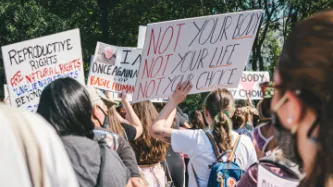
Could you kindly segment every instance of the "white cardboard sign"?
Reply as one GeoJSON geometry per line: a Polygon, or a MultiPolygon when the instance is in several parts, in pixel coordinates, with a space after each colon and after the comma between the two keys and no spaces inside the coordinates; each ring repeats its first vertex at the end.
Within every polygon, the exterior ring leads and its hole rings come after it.
{"type": "MultiPolygon", "coordinates": [[[[109,96],[111,100],[117,101],[121,101],[121,98],[119,97],[119,93],[111,92],[110,91],[111,95],[109,96]]],[[[159,98],[150,100],[152,103],[166,103],[168,102],[168,98],[159,98]]],[[[132,94],[128,94],[127,96],[127,100],[130,102],[134,101],[133,100],[132,98],[132,94]]]]}
{"type": "Polygon", "coordinates": [[[38,106],[40,96],[43,89],[45,87],[51,82],[59,78],[66,77],[71,77],[84,84],[83,62],[81,49],[80,32],[78,28],[73,30],[67,31],[51,35],[38,38],[4,46],[2,47],[2,51],[11,105],[16,107],[29,109],[31,111],[36,111],[38,106]]]}
{"type": "Polygon", "coordinates": [[[255,72],[245,71],[244,73],[243,71],[238,87],[234,89],[228,89],[232,94],[235,100],[236,99],[242,99],[246,100],[248,95],[251,100],[260,100],[263,98],[263,94],[259,85],[263,82],[270,81],[269,72],[255,72]]]}
{"type": "Polygon", "coordinates": [[[101,89],[119,93],[125,91],[128,93],[133,93],[135,84],[136,81],[141,60],[141,49],[133,48],[118,47],[98,42],[96,48],[95,54],[91,63],[90,67],[90,71],[88,81],[88,85],[101,89]]]}
{"type": "Polygon", "coordinates": [[[9,95],[8,88],[7,84],[4,84],[4,102],[10,105],[10,100],[9,95]]]}
{"type": "Polygon", "coordinates": [[[299,181],[294,181],[282,178],[279,176],[271,172],[259,164],[258,167],[258,180],[257,187],[297,187],[299,183],[299,181]]]}
{"type": "Polygon", "coordinates": [[[183,82],[187,80],[191,80],[193,87],[190,93],[192,94],[214,90],[219,87],[228,88],[233,88],[237,87],[244,68],[247,62],[262,16],[262,10],[253,10],[244,12],[232,13],[178,20],[149,24],[147,27],[140,68],[133,98],[135,102],[171,96],[179,82],[183,82]]]}
{"type": "Polygon", "coordinates": [[[139,30],[138,39],[137,47],[141,49],[144,47],[144,43],[146,32],[147,27],[145,26],[139,26],[139,30]]]}

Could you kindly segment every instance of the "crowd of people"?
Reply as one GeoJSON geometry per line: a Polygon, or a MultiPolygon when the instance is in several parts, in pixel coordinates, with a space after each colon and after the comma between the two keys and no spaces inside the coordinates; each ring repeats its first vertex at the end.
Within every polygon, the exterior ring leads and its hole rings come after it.
{"type": "Polygon", "coordinates": [[[85,86],[70,78],[57,79],[49,84],[42,92],[37,114],[14,109],[4,104],[0,105],[1,148],[2,152],[0,162],[2,173],[0,180],[1,186],[44,187],[96,187],[132,187],[173,187],[190,187],[213,186],[217,182],[222,186],[254,187],[258,185],[260,168],[263,167],[281,178],[295,182],[302,187],[333,186],[333,168],[331,164],[333,157],[333,128],[329,127],[333,119],[333,11],[325,11],[314,15],[296,25],[285,43],[274,73],[273,81],[260,84],[265,97],[255,107],[250,100],[242,103],[235,100],[227,89],[217,89],[208,94],[204,101],[201,109],[186,115],[179,106],[193,87],[190,81],[179,83],[175,91],[166,104],[154,103],[147,101],[132,104],[128,100],[126,92],[119,94],[121,102],[113,101],[108,92],[85,86]]]}

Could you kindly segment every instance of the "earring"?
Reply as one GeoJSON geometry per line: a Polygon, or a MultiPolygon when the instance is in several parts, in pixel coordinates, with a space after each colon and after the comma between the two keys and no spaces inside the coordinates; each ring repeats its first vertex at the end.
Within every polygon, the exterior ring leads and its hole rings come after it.
{"type": "Polygon", "coordinates": [[[296,124],[292,127],[291,132],[293,134],[295,134],[297,132],[298,128],[298,124],[296,124]]]}
{"type": "Polygon", "coordinates": [[[294,121],[293,120],[290,116],[287,120],[287,123],[290,124],[294,121]]]}

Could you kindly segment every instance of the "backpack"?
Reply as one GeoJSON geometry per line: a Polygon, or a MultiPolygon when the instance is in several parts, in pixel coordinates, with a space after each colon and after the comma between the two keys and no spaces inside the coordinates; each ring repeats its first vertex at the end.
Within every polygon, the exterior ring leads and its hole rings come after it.
{"type": "MultiPolygon", "coordinates": [[[[213,164],[208,166],[211,170],[210,175],[208,182],[208,186],[211,187],[231,187],[236,186],[237,181],[239,181],[244,172],[236,162],[236,158],[234,158],[236,149],[237,149],[241,135],[239,135],[234,144],[232,150],[228,150],[223,153],[220,156],[217,145],[212,136],[209,132],[205,132],[212,146],[217,159],[213,164]],[[229,152],[229,155],[227,160],[223,159],[225,158],[229,152]]],[[[193,165],[192,164],[192,168],[197,185],[199,187],[199,183],[197,175],[194,169],[193,165]]]]}

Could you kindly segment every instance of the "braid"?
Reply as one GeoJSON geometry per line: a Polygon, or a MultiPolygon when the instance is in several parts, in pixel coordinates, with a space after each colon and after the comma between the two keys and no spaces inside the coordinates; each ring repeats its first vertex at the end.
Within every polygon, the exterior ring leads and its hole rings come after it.
{"type": "Polygon", "coordinates": [[[233,111],[234,105],[234,101],[233,97],[229,91],[225,89],[221,90],[222,89],[218,89],[207,96],[206,101],[206,108],[210,114],[214,121],[213,133],[214,139],[219,148],[221,152],[232,149],[231,142],[231,138],[232,122],[230,118],[231,114],[233,111]]]}
{"type": "Polygon", "coordinates": [[[219,112],[214,118],[215,124],[213,130],[214,139],[221,152],[232,149],[231,148],[231,140],[230,131],[231,131],[230,127],[231,121],[227,115],[222,112],[219,112]]]}

